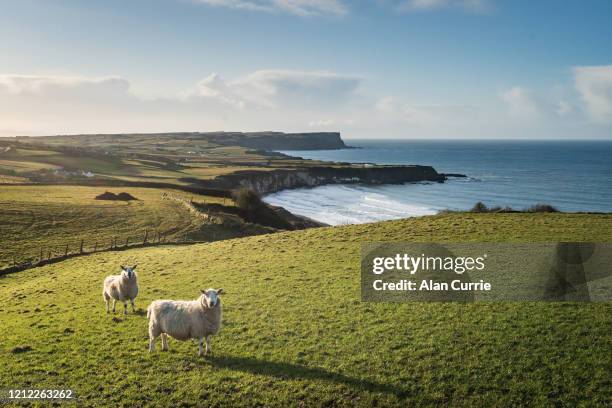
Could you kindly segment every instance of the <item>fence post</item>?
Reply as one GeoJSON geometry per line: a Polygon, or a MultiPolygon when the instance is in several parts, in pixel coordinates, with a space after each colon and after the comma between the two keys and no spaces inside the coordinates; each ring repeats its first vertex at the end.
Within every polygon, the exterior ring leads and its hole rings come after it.
{"type": "Polygon", "coordinates": [[[68,244],[66,244],[64,255],[65,256],[67,256],[68,252],[68,244]]]}
{"type": "Polygon", "coordinates": [[[129,237],[126,238],[125,247],[127,248],[129,244],[129,237]]]}
{"type": "Polygon", "coordinates": [[[148,229],[145,229],[145,233],[143,241],[143,245],[146,245],[148,236],[148,229]]]}
{"type": "Polygon", "coordinates": [[[81,254],[83,253],[83,249],[84,241],[83,238],[80,243],[80,252],[81,254]]]}
{"type": "Polygon", "coordinates": [[[50,259],[51,259],[51,249],[50,251],[49,249],[47,258],[50,259]]]}

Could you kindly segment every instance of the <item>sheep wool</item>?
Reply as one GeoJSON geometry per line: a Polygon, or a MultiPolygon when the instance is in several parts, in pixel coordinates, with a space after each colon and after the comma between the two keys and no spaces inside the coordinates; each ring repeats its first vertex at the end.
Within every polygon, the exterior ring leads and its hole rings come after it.
{"type": "Polygon", "coordinates": [[[103,286],[103,296],[106,306],[107,314],[109,311],[109,302],[112,298],[113,304],[113,312],[115,312],[115,305],[116,301],[120,301],[124,303],[124,314],[127,314],[127,302],[129,301],[131,304],[133,312],[135,312],[135,308],[134,301],[138,294],[139,289],[137,276],[134,270],[137,266],[135,265],[131,267],[121,266],[123,272],[119,275],[110,275],[105,278],[103,286]]]}
{"type": "Polygon", "coordinates": [[[167,335],[182,341],[190,339],[199,339],[199,355],[201,355],[203,340],[206,339],[206,355],[210,350],[210,337],[218,333],[221,327],[222,319],[222,309],[220,295],[224,290],[207,289],[198,299],[190,301],[158,300],[152,302],[147,310],[147,316],[149,320],[149,336],[150,340],[149,351],[154,351],[156,338],[161,335],[162,339],[162,350],[168,350],[167,335]]]}

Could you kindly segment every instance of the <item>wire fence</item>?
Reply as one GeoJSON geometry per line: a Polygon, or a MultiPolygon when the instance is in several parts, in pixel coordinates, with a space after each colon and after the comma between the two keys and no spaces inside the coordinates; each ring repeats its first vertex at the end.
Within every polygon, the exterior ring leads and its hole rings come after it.
{"type": "Polygon", "coordinates": [[[100,240],[94,240],[87,242],[84,238],[77,241],[66,242],[60,245],[51,245],[41,247],[38,254],[20,258],[14,255],[9,260],[9,267],[0,268],[0,275],[8,274],[21,271],[35,267],[42,266],[62,261],[71,258],[100,252],[117,251],[121,251],[134,248],[164,245],[191,244],[208,242],[216,240],[215,233],[211,234],[210,240],[188,240],[185,238],[181,239],[174,237],[169,238],[166,234],[153,230],[145,229],[144,233],[136,237],[134,235],[125,237],[116,236],[104,241],[100,240]]]}

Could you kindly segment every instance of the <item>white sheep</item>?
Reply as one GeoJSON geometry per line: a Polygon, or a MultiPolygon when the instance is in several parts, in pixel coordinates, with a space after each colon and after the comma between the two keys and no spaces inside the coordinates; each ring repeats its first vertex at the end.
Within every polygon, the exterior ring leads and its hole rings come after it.
{"type": "Polygon", "coordinates": [[[224,293],[223,289],[209,289],[201,291],[201,295],[198,299],[191,301],[157,300],[152,302],[147,310],[147,316],[149,320],[149,352],[153,352],[155,348],[155,340],[158,336],[162,335],[162,351],[168,351],[168,335],[178,340],[184,341],[192,338],[199,340],[199,349],[198,356],[202,356],[203,340],[206,339],[206,347],[205,356],[211,350],[210,341],[211,336],[217,334],[221,327],[222,311],[220,296],[224,293]]]}
{"type": "Polygon", "coordinates": [[[129,301],[131,304],[133,312],[135,312],[134,300],[138,293],[138,287],[137,276],[134,270],[136,269],[137,265],[131,267],[121,265],[122,273],[119,275],[110,275],[105,278],[103,286],[103,296],[106,306],[106,312],[109,313],[109,300],[113,299],[113,314],[115,311],[115,305],[117,300],[124,303],[124,314],[127,314],[127,302],[129,301]]]}

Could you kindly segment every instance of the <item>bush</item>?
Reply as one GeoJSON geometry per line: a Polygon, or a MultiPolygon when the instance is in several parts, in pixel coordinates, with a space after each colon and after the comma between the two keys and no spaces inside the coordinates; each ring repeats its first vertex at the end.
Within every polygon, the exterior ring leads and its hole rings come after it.
{"type": "Polygon", "coordinates": [[[279,229],[293,229],[292,225],[269,206],[263,202],[257,193],[252,190],[246,188],[242,188],[233,192],[233,196],[236,206],[240,209],[241,215],[246,221],[279,229]]]}
{"type": "Polygon", "coordinates": [[[489,212],[489,210],[487,206],[483,203],[481,202],[477,202],[472,208],[470,211],[470,212],[479,213],[484,213],[489,212]]]}
{"type": "Polygon", "coordinates": [[[538,203],[526,209],[525,212],[538,213],[550,213],[559,212],[559,210],[555,207],[551,205],[546,204],[538,203]]]}
{"type": "Polygon", "coordinates": [[[548,213],[559,212],[559,210],[553,206],[546,204],[536,204],[523,210],[516,210],[509,206],[503,207],[497,206],[491,207],[487,207],[483,202],[478,202],[468,211],[474,213],[516,213],[520,212],[529,213],[548,213]]]}
{"type": "Polygon", "coordinates": [[[243,210],[248,211],[254,211],[263,205],[261,199],[258,194],[254,191],[250,189],[245,188],[241,188],[235,191],[234,191],[232,195],[237,207],[243,210]]]}

